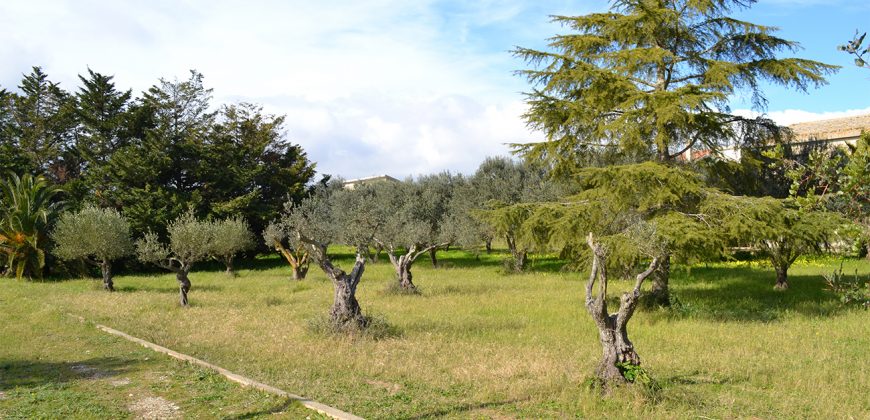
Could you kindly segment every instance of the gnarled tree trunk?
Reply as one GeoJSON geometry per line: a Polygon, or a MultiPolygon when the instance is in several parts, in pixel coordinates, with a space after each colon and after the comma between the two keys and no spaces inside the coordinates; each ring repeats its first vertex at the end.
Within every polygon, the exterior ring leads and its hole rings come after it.
{"type": "Polygon", "coordinates": [[[346,273],[342,270],[334,267],[329,259],[324,257],[320,259],[320,266],[333,283],[334,287],[334,301],[330,311],[330,319],[334,326],[341,329],[351,328],[360,329],[367,327],[367,320],[363,315],[359,304],[355,296],[356,290],[365,268],[365,257],[358,251],[355,264],[350,273],[346,273]]]}
{"type": "Polygon", "coordinates": [[[416,291],[416,287],[413,282],[413,276],[411,272],[411,267],[413,263],[412,259],[413,255],[412,252],[416,249],[412,246],[408,253],[406,254],[396,256],[392,251],[388,255],[395,270],[399,288],[406,291],[416,291]]]}
{"type": "Polygon", "coordinates": [[[107,260],[103,260],[100,266],[102,274],[103,286],[105,290],[112,292],[114,291],[113,283],[112,274],[111,262],[107,260]]]}
{"type": "Polygon", "coordinates": [[[395,247],[388,243],[384,247],[390,260],[395,270],[399,288],[405,291],[416,292],[417,289],[413,282],[413,277],[411,270],[413,264],[417,258],[429,251],[431,257],[433,250],[446,245],[446,243],[439,243],[417,250],[425,245],[413,245],[408,248],[406,253],[402,254],[397,253],[395,247]]]}
{"type": "Polygon", "coordinates": [[[586,286],[585,305],[599,331],[599,339],[602,346],[603,354],[602,360],[596,371],[597,376],[604,382],[605,386],[626,382],[623,372],[619,365],[625,363],[636,366],[640,365],[640,358],[634,348],[633,343],[628,339],[627,325],[637,306],[643,282],[657,267],[659,262],[658,258],[654,258],[647,269],[636,276],[636,281],[633,291],[622,293],[619,309],[616,313],[610,314],[607,307],[607,250],[600,244],[595,241],[591,232],[587,238],[587,242],[593,253],[593,258],[591,274],[586,286]],[[598,283],[598,292],[597,297],[593,291],[596,280],[598,283]]]}
{"type": "Polygon", "coordinates": [[[191,266],[183,263],[182,267],[175,270],[177,280],[179,284],[180,298],[180,304],[184,307],[188,307],[188,293],[191,287],[191,283],[188,277],[191,266]]]}

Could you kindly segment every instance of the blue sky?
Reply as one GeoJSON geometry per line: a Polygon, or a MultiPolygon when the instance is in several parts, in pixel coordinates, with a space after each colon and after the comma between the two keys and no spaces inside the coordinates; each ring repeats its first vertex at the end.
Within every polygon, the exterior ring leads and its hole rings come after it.
{"type": "MultiPolygon", "coordinates": [[[[471,173],[485,156],[508,154],[505,144],[540,138],[526,129],[520,117],[524,109],[522,93],[529,86],[512,72],[525,66],[508,52],[516,46],[542,48],[547,38],[563,31],[547,19],[552,14],[578,15],[608,9],[607,1],[407,0],[306,1],[254,0],[243,2],[223,0],[154,0],[149,2],[90,0],[5,0],[0,3],[0,86],[13,89],[32,65],[42,65],[51,78],[70,91],[77,86],[76,75],[88,68],[115,76],[119,87],[141,92],[161,78],[184,78],[194,68],[202,72],[215,93],[215,103],[248,101],[262,104],[269,112],[287,115],[287,139],[304,146],[320,171],[350,178],[385,173],[399,177],[443,170],[471,173]]],[[[848,56],[835,50],[859,28],[870,30],[870,4],[865,0],[765,0],[737,17],[782,28],[781,36],[800,42],[805,48],[796,55],[845,67],[829,79],[830,85],[806,94],[768,87],[769,114],[782,124],[869,111],[870,71],[855,68],[848,56]]],[[[749,107],[738,96],[733,103],[734,110],[749,107]]]]}

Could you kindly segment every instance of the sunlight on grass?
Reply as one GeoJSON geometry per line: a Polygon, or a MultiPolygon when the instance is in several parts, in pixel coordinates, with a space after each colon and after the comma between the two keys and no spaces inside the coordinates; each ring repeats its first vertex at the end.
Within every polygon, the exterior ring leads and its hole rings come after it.
{"type": "MultiPolygon", "coordinates": [[[[599,417],[606,416],[659,418],[711,417],[814,418],[864,417],[870,414],[866,396],[868,380],[870,337],[867,311],[842,308],[825,288],[821,274],[833,270],[838,261],[796,265],[791,272],[792,288],[785,292],[773,291],[773,272],[768,268],[730,263],[674,269],[672,289],[677,302],[672,310],[656,309],[639,312],[632,322],[632,336],[645,367],[663,387],[655,398],[627,389],[603,399],[583,386],[601,356],[596,331],[581,304],[583,273],[562,272],[548,259],[526,274],[502,275],[499,255],[482,255],[480,261],[458,250],[439,255],[443,268],[433,268],[425,260],[414,265],[414,276],[423,294],[412,296],[383,293],[394,274],[390,264],[369,264],[357,295],[365,312],[382,315],[400,334],[378,340],[324,335],[311,332],[308,323],[324,315],[332,301],[332,286],[319,271],[300,282],[289,280],[289,269],[272,259],[241,270],[234,279],[218,271],[192,272],[191,308],[179,308],[174,277],[167,275],[118,276],[117,294],[94,289],[92,280],[39,283],[5,282],[2,293],[35,299],[196,357],[367,418],[444,417],[599,417]]],[[[846,269],[870,273],[867,261],[846,261],[846,269]]],[[[613,281],[612,292],[628,287],[628,281],[613,281]]],[[[349,267],[350,258],[337,260],[349,267]]]]}

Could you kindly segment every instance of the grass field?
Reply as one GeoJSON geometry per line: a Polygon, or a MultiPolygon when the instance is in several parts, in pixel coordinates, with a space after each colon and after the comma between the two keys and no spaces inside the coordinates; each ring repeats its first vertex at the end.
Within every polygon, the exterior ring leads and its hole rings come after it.
{"type": "MultiPolygon", "coordinates": [[[[582,305],[582,273],[561,272],[552,260],[537,261],[529,274],[503,275],[498,256],[486,256],[479,262],[458,250],[440,254],[443,268],[433,269],[426,260],[415,265],[415,281],[423,292],[419,297],[383,293],[393,274],[388,263],[369,265],[357,296],[365,311],[383,317],[399,331],[397,336],[381,340],[326,337],[309,332],[308,323],[328,310],[333,288],[315,268],[304,282],[289,281],[289,269],[273,258],[239,270],[239,277],[229,278],[217,269],[192,273],[191,308],[179,308],[173,275],[118,276],[116,293],[104,293],[95,279],[34,283],[0,280],[0,374],[0,413],[31,418],[68,408],[83,417],[129,412],[129,394],[152,394],[173,400],[188,417],[226,417],[264,414],[287,405],[275,398],[234,387],[205,372],[183,366],[131,344],[121,342],[64,316],[67,311],[293,392],[368,418],[812,418],[870,418],[870,312],[841,307],[833,294],[825,291],[822,277],[839,263],[831,259],[798,263],[791,271],[791,290],[773,291],[773,270],[756,264],[740,263],[675,268],[671,288],[678,301],[674,309],[638,311],[629,327],[644,366],[662,387],[657,393],[630,386],[605,397],[585,386],[601,354],[596,331],[582,305]],[[73,364],[94,365],[117,374],[93,381],[75,375],[73,364]],[[84,403],[37,404],[33,398],[55,401],[52,393],[87,396],[84,403]],[[136,392],[103,383],[118,376],[130,377],[136,392]],[[160,372],[170,372],[168,381],[157,380],[160,372]]],[[[845,270],[870,275],[870,262],[847,260],[845,270]]],[[[283,413],[291,417],[310,414],[290,404],[283,413]]],[[[627,287],[627,282],[615,282],[611,290],[627,287]]]]}

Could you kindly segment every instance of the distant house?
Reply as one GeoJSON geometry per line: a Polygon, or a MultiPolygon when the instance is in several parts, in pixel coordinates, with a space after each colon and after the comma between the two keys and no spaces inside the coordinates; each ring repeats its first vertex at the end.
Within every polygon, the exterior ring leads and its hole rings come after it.
{"type": "Polygon", "coordinates": [[[344,181],[342,185],[344,189],[352,190],[358,185],[375,183],[382,182],[402,182],[397,179],[387,175],[379,175],[349,180],[344,181]]]}
{"type": "MultiPolygon", "coordinates": [[[[791,132],[790,144],[798,146],[811,146],[824,145],[830,147],[841,147],[847,145],[854,145],[864,132],[870,132],[870,114],[799,123],[788,126],[791,132]]],[[[710,150],[686,150],[678,159],[686,161],[692,161],[702,159],[712,154],[710,150]]],[[[741,156],[739,148],[729,148],[720,151],[724,159],[739,160],[741,156]]]]}
{"type": "Polygon", "coordinates": [[[847,117],[800,123],[789,126],[793,134],[792,144],[814,144],[823,143],[834,147],[849,144],[854,145],[861,136],[863,132],[870,132],[870,114],[847,117]]]}

